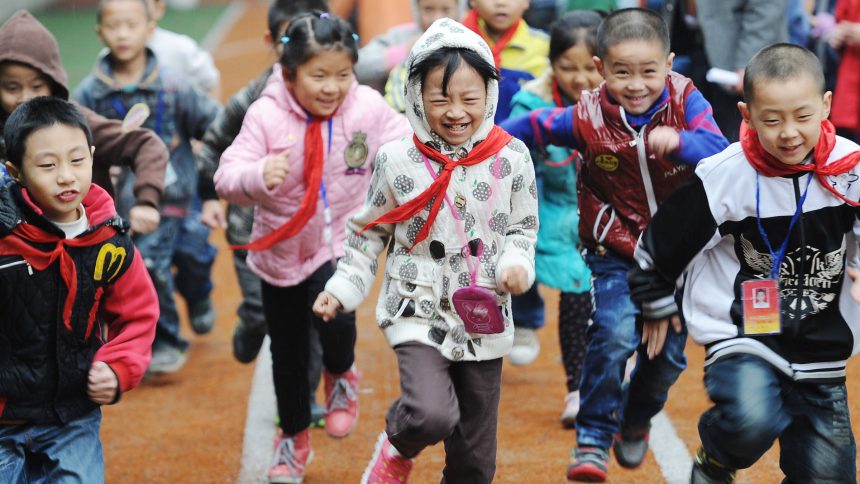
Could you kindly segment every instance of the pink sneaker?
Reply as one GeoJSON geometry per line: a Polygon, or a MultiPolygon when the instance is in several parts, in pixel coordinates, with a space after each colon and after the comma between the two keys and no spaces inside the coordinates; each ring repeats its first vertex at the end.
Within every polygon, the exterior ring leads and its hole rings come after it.
{"type": "Polygon", "coordinates": [[[385,432],[382,432],[379,437],[375,446],[374,454],[363,474],[361,480],[361,484],[406,484],[413,465],[413,459],[409,459],[396,454],[395,450],[388,440],[385,432]]]}
{"type": "Polygon", "coordinates": [[[360,372],[353,366],[349,371],[337,375],[324,371],[324,389],[327,396],[326,406],[325,423],[326,432],[331,436],[337,438],[343,438],[350,434],[356,425],[358,414],[357,394],[359,386],[360,372]]]}
{"type": "Polygon", "coordinates": [[[307,429],[292,436],[285,436],[280,429],[274,441],[274,452],[272,465],[268,473],[269,483],[281,483],[300,484],[303,480],[305,469],[314,456],[310,443],[310,433],[307,429]]]}

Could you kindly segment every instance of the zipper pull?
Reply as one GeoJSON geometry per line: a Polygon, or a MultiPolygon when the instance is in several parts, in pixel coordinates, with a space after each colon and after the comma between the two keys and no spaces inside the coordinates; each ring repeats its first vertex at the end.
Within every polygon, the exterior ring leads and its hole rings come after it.
{"type": "Polygon", "coordinates": [[[628,143],[630,147],[635,147],[637,144],[637,138],[634,138],[628,143]]]}
{"type": "Polygon", "coordinates": [[[26,262],[27,267],[28,271],[28,274],[32,276],[33,274],[33,270],[31,264],[28,262],[26,262]]]}

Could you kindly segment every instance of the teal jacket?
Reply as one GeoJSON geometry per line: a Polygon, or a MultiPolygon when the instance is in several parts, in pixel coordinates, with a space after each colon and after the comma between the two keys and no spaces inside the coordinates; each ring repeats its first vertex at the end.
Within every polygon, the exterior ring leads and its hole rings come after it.
{"type": "MultiPolygon", "coordinates": [[[[577,204],[576,181],[576,153],[568,148],[549,145],[545,148],[532,150],[531,153],[543,184],[539,192],[539,217],[541,221],[536,250],[536,276],[538,282],[563,292],[580,293],[590,290],[591,273],[580,253],[578,230],[579,218],[577,204]]],[[[555,107],[551,93],[552,74],[549,68],[545,74],[534,80],[528,82],[513,96],[511,117],[515,117],[539,108],[555,107]]]]}

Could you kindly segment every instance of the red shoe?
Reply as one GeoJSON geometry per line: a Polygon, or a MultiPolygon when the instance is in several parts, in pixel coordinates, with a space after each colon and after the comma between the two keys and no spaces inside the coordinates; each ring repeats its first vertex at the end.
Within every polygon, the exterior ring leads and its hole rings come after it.
{"type": "Polygon", "coordinates": [[[357,398],[360,376],[359,371],[353,366],[349,371],[337,375],[324,371],[324,388],[327,396],[326,405],[325,424],[326,432],[331,436],[337,438],[344,438],[352,432],[357,422],[358,414],[358,405],[357,398]]]}
{"type": "Polygon", "coordinates": [[[272,464],[268,473],[269,483],[277,483],[300,484],[303,480],[305,469],[312,459],[314,455],[310,445],[310,432],[306,429],[292,436],[286,436],[279,430],[274,442],[274,454],[272,464]]]}
{"type": "Polygon", "coordinates": [[[360,484],[406,484],[413,465],[413,459],[409,459],[396,454],[393,447],[388,440],[385,432],[381,432],[376,444],[373,456],[361,478],[360,484]]]}

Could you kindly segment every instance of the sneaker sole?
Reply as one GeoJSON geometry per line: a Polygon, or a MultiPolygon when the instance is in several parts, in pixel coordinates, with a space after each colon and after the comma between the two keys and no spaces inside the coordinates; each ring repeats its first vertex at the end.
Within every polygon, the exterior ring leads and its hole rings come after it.
{"type": "Polygon", "coordinates": [[[379,457],[384,445],[384,443],[387,439],[387,435],[385,432],[381,432],[377,439],[372,456],[368,464],[361,477],[360,484],[368,484],[373,467],[374,464],[379,457]]]}
{"type": "MultiPolygon", "coordinates": [[[[277,477],[269,477],[267,481],[271,484],[300,484],[303,482],[304,476],[297,477],[285,476],[279,476],[277,477]]],[[[309,466],[314,457],[314,451],[311,449],[308,459],[305,464],[305,470],[309,466]]]]}
{"type": "Polygon", "coordinates": [[[579,466],[576,468],[568,468],[567,477],[568,481],[589,482],[605,482],[607,477],[607,472],[594,465],[587,464],[579,466]]]}

